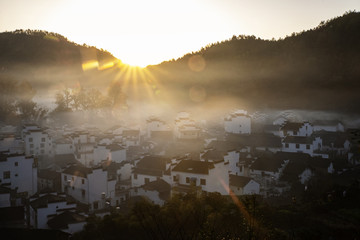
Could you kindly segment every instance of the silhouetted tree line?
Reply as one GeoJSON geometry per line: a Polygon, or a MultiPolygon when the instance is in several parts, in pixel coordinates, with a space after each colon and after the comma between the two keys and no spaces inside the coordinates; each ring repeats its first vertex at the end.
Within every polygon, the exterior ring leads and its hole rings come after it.
{"type": "Polygon", "coordinates": [[[35,103],[32,99],[35,93],[35,91],[29,83],[25,81],[18,82],[13,79],[7,78],[0,78],[0,122],[14,124],[21,121],[41,121],[46,115],[49,110],[44,107],[42,107],[35,103]]]}
{"type": "Polygon", "coordinates": [[[179,59],[163,63],[157,66],[150,66],[149,69],[154,76],[163,83],[165,88],[174,92],[176,98],[184,104],[189,104],[190,100],[187,93],[192,86],[199,85],[205,88],[209,98],[221,98],[230,96],[247,102],[255,108],[267,107],[278,108],[292,108],[346,111],[359,113],[359,108],[355,107],[360,103],[358,95],[360,88],[359,80],[360,74],[358,63],[360,56],[360,13],[351,11],[342,16],[323,22],[316,28],[291,35],[279,40],[264,40],[251,36],[234,36],[230,39],[222,42],[209,45],[197,52],[186,55],[179,59]],[[189,59],[195,55],[201,56],[206,62],[205,70],[199,72],[194,72],[188,67],[189,59]]]}
{"type": "Polygon", "coordinates": [[[102,94],[100,90],[94,88],[86,89],[82,88],[76,89],[66,88],[56,94],[56,107],[53,112],[85,111],[90,110],[96,110],[105,109],[112,108],[110,109],[126,108],[126,97],[119,87],[114,86],[109,90],[107,95],[102,94]]]}

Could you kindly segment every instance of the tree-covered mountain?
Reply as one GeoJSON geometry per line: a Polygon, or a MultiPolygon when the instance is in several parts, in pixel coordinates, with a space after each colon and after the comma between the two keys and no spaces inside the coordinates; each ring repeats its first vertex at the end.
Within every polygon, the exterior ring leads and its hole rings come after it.
{"type": "Polygon", "coordinates": [[[121,64],[120,60],[116,59],[113,55],[104,50],[85,45],[79,45],[71,41],[59,34],[45,31],[35,30],[18,30],[11,32],[6,32],[0,33],[0,80],[7,79],[13,79],[17,81],[28,81],[34,88],[50,87],[60,83],[73,85],[79,82],[83,85],[90,81],[93,85],[101,82],[109,70],[105,73],[98,70],[109,63],[121,64]]]}
{"type": "Polygon", "coordinates": [[[360,112],[358,106],[360,102],[359,92],[360,88],[360,67],[359,63],[360,55],[360,12],[348,12],[342,16],[323,22],[316,28],[299,33],[295,33],[283,39],[275,40],[264,40],[251,36],[235,36],[231,39],[207,46],[199,51],[194,53],[188,54],[179,59],[166,62],[156,66],[150,66],[149,70],[177,100],[185,104],[192,103],[191,92],[195,88],[198,94],[207,95],[200,101],[194,101],[203,104],[212,100],[218,101],[224,98],[232,98],[240,104],[252,107],[315,109],[351,112],[360,112]]]}
{"type": "Polygon", "coordinates": [[[316,28],[291,35],[279,40],[265,40],[251,36],[235,36],[231,39],[209,45],[197,52],[187,54],[181,58],[148,67],[141,73],[139,69],[126,70],[126,66],[108,52],[84,45],[79,45],[69,41],[61,35],[44,31],[18,30],[14,32],[0,33],[0,82],[13,81],[29,83],[36,93],[41,89],[51,89],[61,91],[66,87],[75,88],[84,88],[111,89],[115,87],[125,91],[129,99],[146,102],[150,99],[171,105],[175,109],[185,109],[190,106],[207,107],[228,105],[251,108],[331,110],[340,112],[359,113],[360,71],[360,12],[347,12],[343,16],[322,22],[316,28]]]}

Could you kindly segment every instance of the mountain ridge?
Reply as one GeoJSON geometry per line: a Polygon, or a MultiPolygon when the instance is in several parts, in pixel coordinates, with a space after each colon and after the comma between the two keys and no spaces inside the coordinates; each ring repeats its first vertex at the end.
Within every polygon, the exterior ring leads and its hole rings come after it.
{"type": "MultiPolygon", "coordinates": [[[[360,12],[348,12],[343,15],[320,23],[319,27],[297,33],[278,40],[263,40],[254,36],[239,35],[227,40],[209,45],[196,52],[187,54],[176,60],[165,61],[157,65],[150,65],[145,68],[151,77],[152,81],[142,79],[137,75],[130,76],[132,82],[136,82],[137,86],[127,84],[129,75],[120,73],[127,67],[107,51],[71,42],[61,35],[44,31],[24,30],[0,33],[0,80],[5,78],[24,79],[36,88],[48,88],[60,82],[62,87],[76,85],[106,89],[115,82],[119,87],[136,87],[145,94],[139,94],[133,99],[146,102],[149,96],[145,89],[152,82],[151,88],[159,89],[161,93],[152,95],[157,101],[170,103],[180,109],[190,106],[208,107],[227,98],[235,104],[256,108],[327,110],[360,114],[360,110],[356,107],[360,102],[358,95],[360,88],[360,67],[358,62],[360,51],[360,12]],[[90,69],[84,69],[84,64],[88,61],[95,60],[98,64],[90,69]],[[113,64],[109,67],[102,69],[108,63],[113,64]]],[[[131,99],[133,94],[130,90],[127,94],[131,99]]]]}

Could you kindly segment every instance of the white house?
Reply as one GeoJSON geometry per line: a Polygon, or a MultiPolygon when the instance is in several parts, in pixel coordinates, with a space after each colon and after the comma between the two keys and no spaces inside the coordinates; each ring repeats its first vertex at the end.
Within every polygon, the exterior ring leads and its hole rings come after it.
{"type": "Polygon", "coordinates": [[[170,131],[170,129],[168,125],[163,121],[158,119],[159,118],[154,117],[150,117],[146,122],[147,123],[146,128],[146,132],[147,138],[151,138],[154,131],[155,132],[166,132],[170,131]]]}
{"type": "Polygon", "coordinates": [[[282,151],[285,152],[293,152],[306,153],[310,155],[311,156],[322,156],[326,158],[328,157],[326,154],[322,153],[322,139],[319,137],[312,137],[288,136],[283,139],[283,146],[282,151]]]}
{"type": "Polygon", "coordinates": [[[262,188],[261,190],[264,191],[272,187],[276,184],[289,161],[283,158],[277,154],[265,154],[258,157],[250,166],[250,177],[260,184],[262,188]]]}
{"type": "Polygon", "coordinates": [[[308,122],[286,122],[285,124],[281,126],[280,131],[280,137],[293,136],[300,136],[304,137],[311,136],[314,130],[313,127],[313,125],[308,122]]]}
{"type": "Polygon", "coordinates": [[[56,155],[69,154],[73,154],[74,152],[74,148],[73,144],[71,140],[67,138],[60,138],[53,141],[54,154],[56,155]]]}
{"type": "Polygon", "coordinates": [[[240,152],[238,151],[232,150],[234,151],[229,151],[225,154],[224,159],[224,161],[230,163],[228,164],[229,170],[229,174],[231,174],[240,175],[239,160],[240,156],[240,152]]]}
{"type": "Polygon", "coordinates": [[[106,200],[114,197],[115,191],[115,187],[116,179],[108,179],[108,172],[103,170],[102,168],[89,168],[77,166],[70,166],[61,173],[62,185],[62,190],[73,197],[77,200],[83,203],[90,205],[90,210],[103,209],[106,205],[106,200]]]}
{"type": "Polygon", "coordinates": [[[162,206],[166,201],[170,199],[170,196],[171,188],[170,184],[166,182],[162,179],[159,179],[154,181],[145,184],[140,187],[133,188],[131,192],[131,196],[141,196],[145,197],[155,204],[162,206]]]}
{"type": "Polygon", "coordinates": [[[122,142],[126,147],[135,146],[139,146],[140,142],[140,130],[132,129],[126,129],[128,130],[123,130],[121,137],[122,137],[122,142]]]}
{"type": "Polygon", "coordinates": [[[250,115],[248,115],[247,111],[243,110],[238,110],[234,112],[225,117],[224,122],[225,131],[228,133],[243,134],[250,134],[251,132],[251,119],[250,115]]]}
{"type": "Polygon", "coordinates": [[[179,112],[175,120],[174,133],[175,138],[178,139],[198,139],[200,135],[200,128],[196,125],[194,120],[192,119],[191,118],[189,113],[185,112],[179,112]]]}
{"type": "Polygon", "coordinates": [[[38,156],[43,155],[52,156],[54,155],[52,143],[52,139],[48,133],[43,129],[35,125],[25,125],[22,131],[22,137],[24,141],[25,149],[25,154],[28,156],[35,155],[33,156],[38,156]]]}
{"type": "Polygon", "coordinates": [[[344,155],[348,153],[350,151],[351,147],[350,139],[352,139],[346,133],[340,132],[331,132],[322,130],[314,133],[314,136],[319,137],[322,139],[322,149],[332,154],[339,155],[344,155]]]}
{"type": "Polygon", "coordinates": [[[254,180],[249,177],[233,175],[231,174],[229,177],[230,184],[229,185],[231,191],[236,195],[244,195],[259,194],[260,192],[260,184],[258,183],[254,180]]]}
{"type": "Polygon", "coordinates": [[[170,178],[169,174],[170,168],[170,163],[171,165],[170,159],[164,157],[158,156],[145,156],[145,157],[139,160],[134,168],[132,173],[131,180],[132,187],[139,187],[147,183],[155,181],[158,179],[164,179],[170,178]],[[166,178],[165,175],[169,175],[166,178]]]}
{"type": "Polygon", "coordinates": [[[59,195],[55,193],[51,193],[49,194],[41,194],[37,196],[34,196],[30,198],[29,220],[30,224],[33,228],[40,229],[48,229],[48,220],[64,211],[76,211],[76,203],[67,199],[65,195],[59,195]]]}
{"type": "Polygon", "coordinates": [[[94,160],[94,147],[97,145],[95,141],[95,136],[90,134],[86,132],[79,132],[70,136],[71,138],[74,150],[74,155],[77,161],[78,161],[87,167],[91,167],[95,165],[94,160]]]}
{"type": "Polygon", "coordinates": [[[173,190],[177,189],[178,187],[182,188],[186,187],[190,188],[193,187],[197,187],[202,189],[202,191],[211,192],[218,192],[223,195],[228,195],[229,178],[228,169],[228,163],[223,161],[215,163],[215,162],[200,161],[190,160],[182,160],[171,170],[172,184],[173,190]]]}
{"type": "Polygon", "coordinates": [[[0,183],[5,186],[9,187],[11,189],[17,189],[17,193],[21,194],[25,197],[35,194],[37,191],[37,164],[33,157],[27,157],[23,155],[15,154],[10,154],[0,153],[0,183]]]}

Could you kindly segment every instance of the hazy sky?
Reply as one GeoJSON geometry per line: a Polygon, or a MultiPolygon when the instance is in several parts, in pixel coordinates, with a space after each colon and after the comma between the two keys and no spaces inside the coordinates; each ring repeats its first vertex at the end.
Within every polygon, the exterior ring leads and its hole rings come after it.
{"type": "Polygon", "coordinates": [[[320,22],[340,15],[349,10],[360,11],[360,0],[215,0],[99,0],[95,1],[87,0],[0,0],[0,32],[21,29],[37,29],[60,33],[70,40],[80,44],[84,43],[108,50],[125,63],[142,66],[149,64],[156,64],[166,60],[180,57],[189,52],[196,51],[208,44],[228,39],[235,35],[252,35],[267,39],[284,37],[292,33],[316,27],[320,22]]]}

